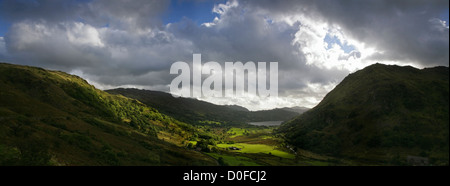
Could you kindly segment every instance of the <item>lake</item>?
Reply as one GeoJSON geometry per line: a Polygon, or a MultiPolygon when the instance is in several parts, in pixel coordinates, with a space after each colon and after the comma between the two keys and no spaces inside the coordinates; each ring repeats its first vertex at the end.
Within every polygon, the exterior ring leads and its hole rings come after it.
{"type": "Polygon", "coordinates": [[[284,121],[265,121],[261,122],[249,122],[249,124],[259,126],[278,126],[284,121]]]}

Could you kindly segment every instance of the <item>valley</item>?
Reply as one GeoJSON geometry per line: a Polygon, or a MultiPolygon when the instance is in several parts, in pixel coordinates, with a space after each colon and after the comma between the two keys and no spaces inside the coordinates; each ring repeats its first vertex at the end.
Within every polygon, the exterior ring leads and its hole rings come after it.
{"type": "Polygon", "coordinates": [[[231,166],[317,166],[340,165],[357,165],[358,163],[317,154],[304,150],[296,148],[287,144],[283,138],[275,133],[279,126],[264,126],[244,125],[239,127],[229,127],[225,128],[219,127],[206,127],[208,131],[214,131],[210,133],[215,135],[210,140],[200,139],[190,139],[193,141],[186,141],[186,148],[196,150],[216,159],[220,165],[231,166]]]}
{"type": "Polygon", "coordinates": [[[73,165],[114,166],[136,165],[169,166],[319,166],[348,165],[416,165],[415,159],[424,160],[425,165],[448,165],[448,129],[449,125],[448,110],[448,67],[439,67],[421,70],[410,67],[389,66],[376,64],[348,76],[315,107],[309,110],[302,107],[253,111],[234,105],[218,105],[190,98],[176,98],[167,93],[147,90],[127,89],[99,90],[80,77],[57,71],[46,70],[41,68],[0,63],[0,165],[45,165],[60,166],[73,165]]]}

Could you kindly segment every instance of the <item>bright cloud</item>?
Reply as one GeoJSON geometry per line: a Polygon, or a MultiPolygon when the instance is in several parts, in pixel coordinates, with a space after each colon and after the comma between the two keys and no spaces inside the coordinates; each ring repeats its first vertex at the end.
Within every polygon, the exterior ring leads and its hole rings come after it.
{"type": "MultiPolygon", "coordinates": [[[[365,1],[305,0],[301,1],[293,0],[278,1],[260,0],[230,0],[218,3],[204,10],[195,10],[202,14],[208,14],[212,19],[198,23],[188,17],[180,17],[177,22],[163,23],[162,18],[173,2],[164,0],[152,1],[143,0],[133,1],[120,0],[111,2],[106,0],[80,1],[58,1],[38,0],[33,2],[21,1],[0,1],[0,16],[12,24],[5,35],[0,38],[0,61],[37,66],[66,71],[81,76],[99,88],[133,87],[164,91],[168,91],[168,85],[175,76],[169,74],[170,65],[177,61],[192,62],[192,53],[202,53],[202,62],[215,61],[222,65],[226,62],[279,62],[279,96],[275,98],[261,98],[254,95],[247,98],[199,98],[218,104],[235,104],[244,106],[252,110],[267,109],[278,107],[300,106],[313,107],[349,73],[378,62],[388,64],[409,65],[420,67],[443,65],[448,66],[449,56],[449,24],[438,16],[444,11],[448,11],[448,1],[417,1],[413,3],[406,1],[372,0],[365,1]]],[[[188,3],[201,3],[195,1],[188,3]]]]}

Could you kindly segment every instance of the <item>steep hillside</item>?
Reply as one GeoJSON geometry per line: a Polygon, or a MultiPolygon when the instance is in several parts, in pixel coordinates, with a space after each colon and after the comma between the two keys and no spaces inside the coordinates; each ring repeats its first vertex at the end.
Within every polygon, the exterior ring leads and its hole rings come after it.
{"type": "Polygon", "coordinates": [[[160,113],[156,109],[146,106],[138,101],[121,96],[109,94],[95,88],[79,77],[67,74],[63,72],[46,70],[39,68],[0,63],[0,165],[213,165],[217,162],[197,152],[188,150],[174,145],[198,131],[191,126],[160,113]]]}
{"type": "Polygon", "coordinates": [[[253,121],[282,121],[290,119],[298,115],[298,113],[281,109],[277,109],[260,111],[249,111],[243,107],[226,105],[228,106],[217,105],[207,102],[195,99],[181,97],[177,98],[173,97],[171,94],[162,92],[146,90],[128,89],[120,88],[106,91],[112,94],[117,94],[136,99],[144,103],[157,109],[163,113],[185,122],[196,124],[202,124],[208,121],[221,122],[221,123],[235,125],[242,124],[253,121]]]}
{"type": "Polygon", "coordinates": [[[437,67],[420,70],[412,67],[404,67],[375,64],[349,75],[315,107],[292,120],[284,123],[278,131],[283,133],[288,141],[298,147],[316,152],[374,162],[390,164],[406,164],[407,157],[416,156],[428,158],[429,164],[438,165],[448,165],[449,153],[449,71],[448,67],[437,67]]]}

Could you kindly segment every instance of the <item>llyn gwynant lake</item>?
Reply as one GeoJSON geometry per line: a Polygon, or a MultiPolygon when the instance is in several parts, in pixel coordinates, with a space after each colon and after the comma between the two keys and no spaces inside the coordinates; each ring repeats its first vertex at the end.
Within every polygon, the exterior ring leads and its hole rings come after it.
{"type": "Polygon", "coordinates": [[[264,121],[262,122],[249,122],[249,124],[259,126],[276,126],[280,125],[283,121],[264,121]]]}

